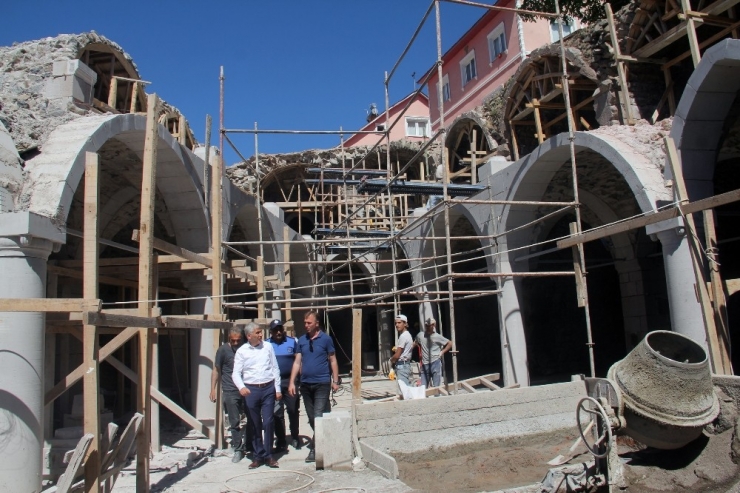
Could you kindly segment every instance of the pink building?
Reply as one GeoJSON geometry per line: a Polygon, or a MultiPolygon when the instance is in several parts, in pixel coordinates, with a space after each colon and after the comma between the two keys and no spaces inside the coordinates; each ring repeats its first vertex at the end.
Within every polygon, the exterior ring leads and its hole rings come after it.
{"type": "MultiPolygon", "coordinates": [[[[456,117],[481,105],[484,98],[500,87],[513,75],[524,58],[534,49],[557,40],[558,36],[557,25],[541,19],[533,22],[525,22],[513,12],[488,10],[443,56],[443,83],[444,115],[445,125],[449,126],[456,117]]],[[[440,116],[437,93],[438,75],[435,66],[429,81],[431,126],[433,131],[439,128],[440,116]]],[[[517,2],[513,0],[500,0],[496,6],[515,8],[517,2]]],[[[565,26],[565,36],[573,31],[574,26],[565,26]]]]}
{"type": "MultiPolygon", "coordinates": [[[[429,98],[421,92],[413,101],[401,120],[390,131],[390,141],[398,141],[404,139],[411,141],[422,141],[430,137],[430,129],[429,98]]],[[[345,141],[345,147],[362,146],[374,146],[380,138],[380,134],[356,134],[345,141]]],[[[379,109],[379,114],[363,127],[360,131],[384,131],[386,124],[386,113],[379,109]]],[[[412,93],[389,108],[389,121],[391,125],[415,94],[412,93]]]]}

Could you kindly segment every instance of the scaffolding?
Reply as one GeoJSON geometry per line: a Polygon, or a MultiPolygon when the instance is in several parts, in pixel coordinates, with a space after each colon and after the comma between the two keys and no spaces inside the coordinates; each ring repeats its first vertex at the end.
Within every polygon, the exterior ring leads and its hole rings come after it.
{"type": "MultiPolygon", "coordinates": [[[[402,304],[448,303],[454,377],[451,392],[460,390],[458,383],[455,302],[470,297],[501,296],[501,289],[454,290],[453,280],[564,276],[573,277],[577,287],[578,305],[584,309],[591,376],[595,374],[583,243],[675,217],[683,217],[689,229],[704,318],[712,348],[711,359],[715,372],[727,371],[725,354],[721,353],[721,303],[710,304],[707,290],[711,288],[715,301],[723,292],[717,275],[712,277],[708,289],[691,214],[740,200],[740,190],[688,203],[674,146],[670,139],[665,140],[678,191],[677,204],[658,212],[607,225],[591,231],[582,231],[576,167],[575,126],[565,46],[560,42],[560,87],[551,86],[563,94],[568,131],[573,197],[571,202],[550,202],[494,200],[488,187],[473,182],[467,189],[479,194],[487,190],[489,199],[455,199],[455,191],[467,187],[451,184],[450,157],[445,145],[444,100],[440,84],[437,93],[441,126],[409,161],[392,169],[390,131],[403,117],[408,105],[393,122],[389,118],[389,85],[396,70],[434,9],[438,79],[442,81],[441,1],[555,18],[563,40],[562,18],[557,1],[555,14],[520,10],[460,0],[433,0],[403,53],[385,78],[386,126],[377,142],[361,160],[337,169],[320,168],[310,204],[296,203],[299,211],[307,207],[316,217],[317,232],[322,238],[305,243],[314,278],[311,298],[291,296],[298,288],[291,285],[291,261],[287,226],[281,240],[266,240],[262,228],[259,135],[269,133],[336,133],[342,140],[347,131],[276,131],[260,129],[228,129],[224,127],[224,73],[220,74],[219,146],[222,153],[226,143],[248,163],[228,134],[254,134],[258,241],[223,241],[223,162],[220,156],[210,159],[210,137],[206,138],[206,169],[213,160],[204,195],[209,199],[211,234],[209,253],[192,252],[154,237],[154,207],[157,159],[158,97],[148,94],[139,228],[133,235],[139,249],[99,239],[99,159],[96,153],[88,153],[85,165],[83,259],[80,265],[57,266],[49,270],[52,274],[82,277],[83,298],[0,299],[0,311],[60,313],[59,323],[80,325],[83,344],[83,363],[57,383],[45,396],[47,406],[79,380],[84,382],[84,429],[91,437],[84,467],[86,491],[108,491],[123,465],[109,462],[102,439],[99,411],[99,363],[106,360],[137,385],[137,410],[144,418],[136,438],[137,464],[137,491],[149,491],[149,448],[159,448],[157,405],[164,406],[189,425],[223,446],[220,400],[217,396],[216,421],[212,430],[159,391],[155,345],[160,331],[214,329],[214,353],[221,342],[221,331],[236,327],[239,321],[227,321],[223,308],[256,309],[254,320],[265,322],[265,305],[282,305],[288,320],[297,303],[304,307],[319,305],[328,310],[352,309],[353,325],[352,372],[354,397],[359,399],[361,367],[361,307],[391,307],[396,313],[402,304]],[[554,211],[517,228],[527,228],[566,210],[576,214],[568,236],[547,241],[560,249],[572,248],[573,271],[535,272],[455,272],[454,267],[473,258],[495,260],[504,253],[495,240],[514,231],[499,231],[497,223],[490,235],[456,236],[451,235],[450,210],[459,205],[544,207],[554,211]],[[183,265],[212,275],[210,299],[215,300],[211,314],[163,316],[158,305],[164,302],[158,295],[167,292],[159,284],[160,267],[167,263],[183,265]],[[135,284],[125,286],[138,290],[135,304],[136,308],[104,308],[98,294],[98,284],[115,281],[99,277],[99,244],[106,244],[137,254],[138,275],[135,284]],[[440,193],[439,185],[404,180],[407,169],[421,160],[434,143],[439,143],[439,159],[443,172],[440,199],[420,215],[410,215],[407,204],[412,195],[440,193]],[[391,274],[376,275],[371,285],[390,282],[393,289],[382,292],[355,293],[354,264],[391,265],[391,274]],[[415,239],[431,241],[432,256],[398,259],[399,243],[415,239]],[[132,371],[113,354],[134,336],[138,336],[138,371],[132,371]],[[225,293],[225,285],[234,282],[255,289],[255,302],[230,303],[229,298],[244,293],[225,293]],[[399,289],[397,277],[412,271],[431,274],[427,280],[399,289]],[[452,241],[487,240],[490,245],[453,254],[452,241]],[[416,231],[442,217],[445,234],[418,235],[416,231]],[[266,247],[283,247],[283,261],[265,262],[266,247]],[[330,296],[325,289],[331,284],[347,283],[349,296],[330,296]],[[356,174],[376,175],[384,171],[386,179],[352,182],[356,174]],[[374,153],[379,167],[375,171],[359,167],[374,153]],[[257,245],[260,255],[255,258],[239,250],[241,246],[257,245]],[[435,298],[401,300],[403,294],[427,294],[435,298]],[[100,348],[98,336],[105,332],[116,336],[100,348]],[[285,293],[281,299],[269,299],[264,295],[274,289],[285,293]],[[331,248],[344,252],[344,259],[330,259],[331,248]],[[223,249],[241,257],[237,260],[224,260],[223,249]],[[344,268],[348,270],[347,280],[333,281],[344,268]],[[380,149],[385,145],[385,166],[381,168],[380,149]],[[266,276],[266,266],[272,267],[279,275],[266,276]],[[390,252],[390,259],[378,258],[377,252],[390,252]],[[324,175],[340,176],[337,182],[329,182],[324,175]],[[437,250],[437,243],[444,244],[443,254],[437,250]],[[371,207],[377,212],[372,218],[367,212],[371,207]],[[413,260],[415,267],[402,267],[413,260]]],[[[697,19],[717,20],[702,11],[695,12],[682,0],[683,26],[690,34],[697,19]]],[[[184,121],[165,121],[184,144],[187,137],[184,121]]],[[[171,290],[172,301],[190,300],[182,290],[171,290]]],[[[469,172],[474,182],[477,153],[473,150],[469,172]]],[[[432,74],[430,70],[415,93],[417,97],[432,74]]],[[[708,243],[713,245],[712,228],[707,228],[708,243]]],[[[118,259],[108,265],[124,265],[127,259],[118,259]]],[[[506,335],[504,318],[498,321],[506,335]]]]}

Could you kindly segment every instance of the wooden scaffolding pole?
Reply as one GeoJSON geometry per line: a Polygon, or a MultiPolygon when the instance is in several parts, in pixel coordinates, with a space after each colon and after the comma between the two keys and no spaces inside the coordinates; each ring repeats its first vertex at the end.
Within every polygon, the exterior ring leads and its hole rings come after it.
{"type": "Polygon", "coordinates": [[[361,343],[362,339],[362,309],[352,309],[353,323],[352,342],[353,340],[352,351],[352,396],[353,400],[357,400],[361,399],[361,371],[362,349],[361,343]]]}
{"type": "MultiPolygon", "coordinates": [[[[83,325],[83,358],[86,370],[84,376],[83,390],[84,408],[84,433],[92,435],[85,462],[85,492],[100,492],[99,476],[101,471],[100,442],[99,362],[99,348],[96,325],[83,325]]],[[[98,299],[98,256],[99,252],[98,231],[99,183],[99,156],[95,153],[87,152],[85,158],[84,212],[83,259],[83,299],[98,299]]]]}
{"type": "MultiPolygon", "coordinates": [[[[142,318],[151,316],[153,243],[154,214],[156,186],[157,137],[158,127],[157,118],[158,98],[156,94],[148,95],[141,193],[138,287],[138,313],[142,318]]],[[[139,330],[139,377],[137,411],[145,417],[137,438],[136,492],[149,492],[149,456],[150,452],[151,418],[150,412],[151,408],[151,361],[152,345],[148,327],[139,330]]]]}
{"type": "MultiPolygon", "coordinates": [[[[293,316],[292,312],[291,293],[290,287],[291,285],[291,273],[290,250],[291,245],[288,243],[284,243],[284,264],[283,268],[284,270],[284,280],[286,289],[284,291],[284,307],[283,322],[292,320],[293,316]]],[[[284,226],[283,233],[283,239],[288,239],[290,230],[288,226],[284,226]]],[[[294,327],[292,336],[296,337],[295,328],[295,324],[294,327]]]]}
{"type": "Polygon", "coordinates": [[[624,123],[628,125],[634,125],[635,122],[632,116],[631,105],[626,71],[623,60],[621,58],[621,51],[619,45],[619,40],[617,36],[613,12],[609,4],[605,2],[605,7],[611,40],[613,45],[615,62],[617,66],[619,82],[620,86],[619,95],[620,102],[623,108],[624,123]]]}
{"type": "MultiPolygon", "coordinates": [[[[223,290],[223,273],[221,257],[223,236],[222,231],[223,204],[222,197],[222,182],[223,178],[222,163],[223,163],[221,154],[215,156],[214,164],[212,168],[211,190],[211,222],[212,286],[212,313],[220,316],[223,312],[222,300],[223,290]]],[[[223,410],[220,385],[217,385],[216,406],[214,424],[215,446],[220,449],[224,447],[223,424],[223,410]]],[[[221,330],[213,330],[214,356],[221,342],[221,330]]]]}

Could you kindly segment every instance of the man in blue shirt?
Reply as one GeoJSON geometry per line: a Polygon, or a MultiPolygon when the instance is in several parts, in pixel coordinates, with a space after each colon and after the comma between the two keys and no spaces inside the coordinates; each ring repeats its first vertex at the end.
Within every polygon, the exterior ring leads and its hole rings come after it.
{"type": "MultiPolygon", "coordinates": [[[[330,336],[323,332],[320,328],[319,317],[317,311],[311,310],[304,316],[304,327],[307,333],[298,339],[297,352],[291,373],[288,391],[290,395],[296,395],[295,381],[300,372],[301,377],[300,392],[304,399],[304,403],[310,426],[314,430],[315,417],[322,417],[325,412],[330,412],[330,391],[338,391],[338,366],[333,342],[330,336]]],[[[305,462],[315,462],[314,439],[309,445],[310,451],[305,462]]]]}
{"type": "Polygon", "coordinates": [[[285,422],[285,412],[287,409],[291,436],[290,444],[295,449],[300,449],[299,428],[299,417],[300,395],[290,395],[288,389],[292,368],[295,360],[297,341],[294,337],[286,337],[284,326],[281,320],[276,319],[271,322],[269,327],[271,336],[268,340],[272,345],[280,368],[281,384],[283,399],[276,403],[274,422],[276,441],[276,451],[283,451],[287,450],[287,442],[285,422]]]}

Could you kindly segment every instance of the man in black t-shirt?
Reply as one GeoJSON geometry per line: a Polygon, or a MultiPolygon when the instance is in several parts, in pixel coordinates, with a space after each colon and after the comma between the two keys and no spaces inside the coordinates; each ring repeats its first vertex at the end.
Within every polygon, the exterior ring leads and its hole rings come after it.
{"type": "Polygon", "coordinates": [[[238,328],[231,328],[228,335],[229,340],[218,349],[215,357],[211,380],[210,400],[215,403],[218,379],[221,375],[222,394],[223,402],[229,420],[231,436],[231,444],[234,450],[232,462],[239,462],[246,452],[251,452],[251,437],[244,434],[250,435],[246,430],[250,427],[246,426],[244,430],[240,429],[240,422],[241,414],[245,412],[245,402],[232,379],[234,360],[234,355],[243,342],[242,330],[238,328]]]}

